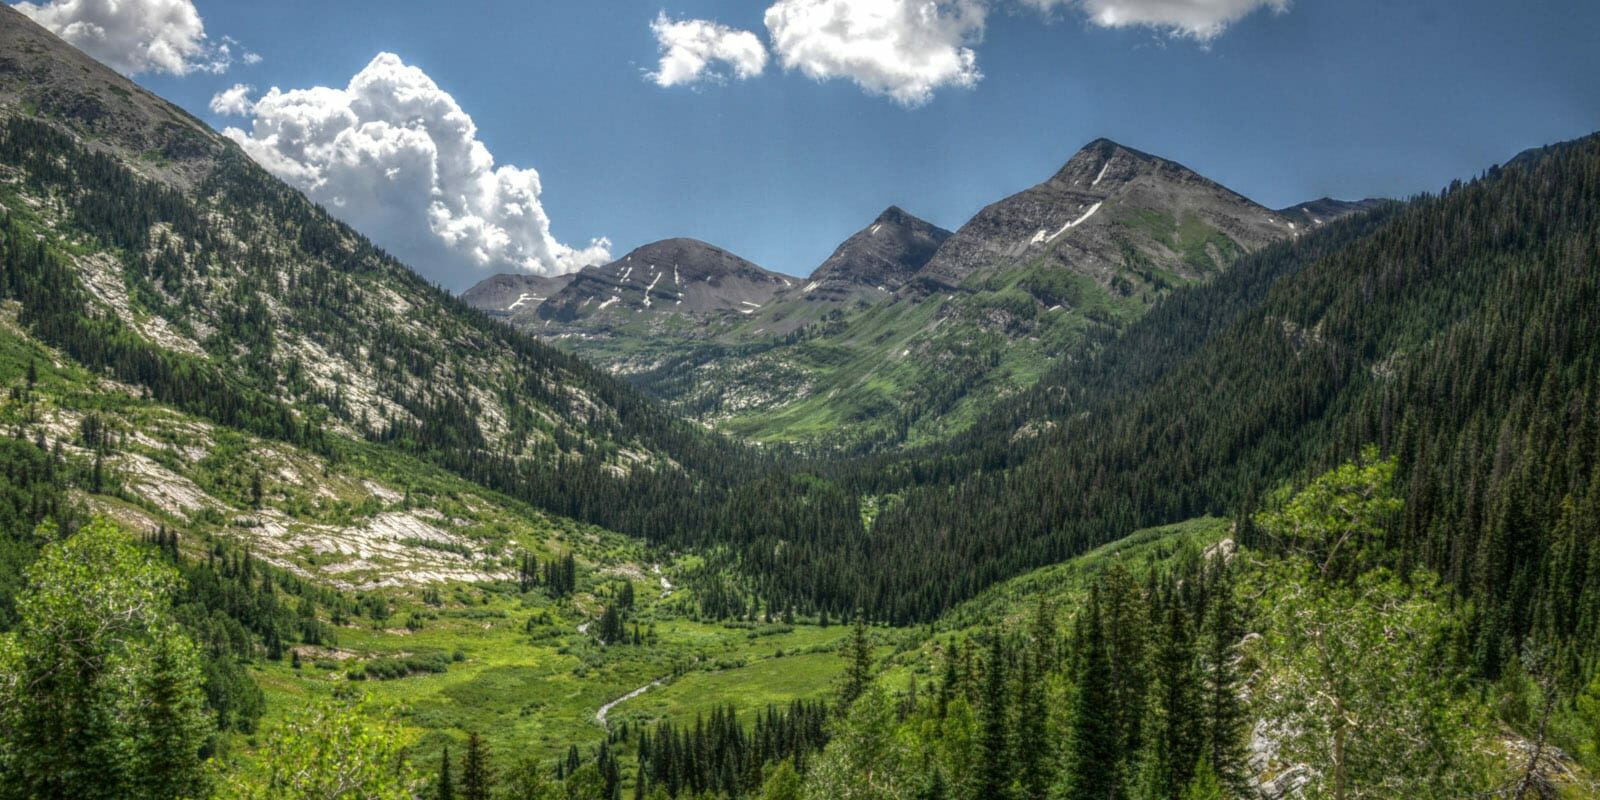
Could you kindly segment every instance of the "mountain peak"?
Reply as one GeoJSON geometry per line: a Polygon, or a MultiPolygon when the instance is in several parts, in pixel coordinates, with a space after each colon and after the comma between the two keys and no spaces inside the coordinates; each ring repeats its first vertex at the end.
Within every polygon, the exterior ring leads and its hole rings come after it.
{"type": "Polygon", "coordinates": [[[537,308],[541,318],[567,324],[597,313],[710,314],[731,311],[750,314],[782,290],[794,285],[794,280],[769,271],[720,247],[693,238],[677,237],[644,244],[609,264],[584,267],[568,284],[537,308]]]}
{"type": "Polygon", "coordinates": [[[913,220],[921,222],[915,216],[910,214],[897,205],[891,205],[881,213],[874,219],[874,223],[897,224],[904,224],[909,221],[913,220]]]}
{"type": "Polygon", "coordinates": [[[1184,279],[1197,279],[1224,266],[1235,255],[1295,233],[1289,221],[1182,165],[1100,137],[1081,148],[1058,172],[1042,183],[986,207],[949,240],[911,282],[918,292],[942,292],[961,287],[973,274],[1027,264],[1043,256],[1068,269],[1108,284],[1125,270],[1125,252],[1132,236],[1135,248],[1154,263],[1169,263],[1184,279]],[[1179,241],[1179,224],[1191,226],[1191,235],[1212,237],[1209,244],[1179,241]]]}
{"type": "Polygon", "coordinates": [[[1051,182],[1091,190],[1103,187],[1106,191],[1150,169],[1178,165],[1161,158],[1103,137],[1094,140],[1078,150],[1052,178],[1051,182]]]}
{"type": "Polygon", "coordinates": [[[844,241],[825,262],[816,269],[803,292],[808,301],[839,302],[880,297],[896,289],[925,265],[951,233],[923,220],[896,206],[890,206],[869,225],[844,241]]]}

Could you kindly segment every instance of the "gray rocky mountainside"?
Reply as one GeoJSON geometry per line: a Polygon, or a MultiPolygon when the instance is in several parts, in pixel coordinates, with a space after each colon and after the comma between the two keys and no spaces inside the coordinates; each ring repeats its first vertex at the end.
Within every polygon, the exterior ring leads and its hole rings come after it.
{"type": "Polygon", "coordinates": [[[1294,233],[1290,220],[1179,164],[1101,138],[1082,148],[1051,179],[986,207],[951,237],[909,284],[920,293],[956,289],[976,275],[990,274],[997,269],[1041,259],[1109,286],[1116,274],[1148,265],[1189,281],[1218,270],[1235,256],[1294,233]]]}
{"type": "Polygon", "coordinates": [[[583,268],[566,286],[536,309],[539,319],[564,324],[597,317],[610,320],[625,319],[638,315],[715,315],[730,312],[749,314],[767,304],[778,292],[795,285],[796,280],[764,269],[725,250],[694,239],[674,238],[645,245],[608,264],[583,268]]]}
{"type": "Polygon", "coordinates": [[[217,156],[231,145],[186,111],[163,100],[56,37],[8,5],[0,3],[0,108],[55,121],[80,132],[89,148],[117,156],[139,173],[187,187],[209,174],[217,156]]]}
{"type": "Polygon", "coordinates": [[[460,295],[468,305],[494,315],[512,315],[520,311],[534,311],[544,302],[567,286],[575,276],[575,272],[551,277],[518,273],[497,274],[481,281],[460,295]]]}
{"type": "Polygon", "coordinates": [[[814,271],[801,291],[808,302],[838,303],[879,299],[896,290],[927,263],[950,236],[951,232],[913,216],[897,206],[890,206],[868,226],[847,239],[814,271]]]}

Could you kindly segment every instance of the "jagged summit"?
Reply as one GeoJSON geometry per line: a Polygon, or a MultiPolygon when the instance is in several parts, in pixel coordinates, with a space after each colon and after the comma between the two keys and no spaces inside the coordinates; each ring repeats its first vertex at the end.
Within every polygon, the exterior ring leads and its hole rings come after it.
{"type": "Polygon", "coordinates": [[[960,287],[974,276],[1046,259],[1107,285],[1131,267],[1129,252],[1154,263],[1171,263],[1179,278],[1195,278],[1222,267],[1238,252],[1251,250],[1292,233],[1288,220],[1180,164],[1101,138],[1080,149],[1047,181],[986,207],[947,241],[908,285],[917,293],[949,291],[960,287]]]}
{"type": "Polygon", "coordinates": [[[1059,183],[1093,189],[1102,185],[1111,186],[1123,181],[1142,171],[1167,165],[1178,166],[1174,163],[1142,151],[1128,147],[1106,138],[1099,138],[1086,145],[1074,154],[1051,179],[1049,183],[1059,183]]]}
{"type": "Polygon", "coordinates": [[[870,224],[843,242],[826,261],[817,268],[801,291],[808,302],[843,302],[878,299],[897,289],[928,262],[937,250],[952,234],[905,211],[897,206],[890,206],[870,224]]]}
{"type": "Polygon", "coordinates": [[[710,314],[732,311],[749,314],[769,302],[778,292],[795,285],[795,280],[769,271],[726,250],[695,239],[673,238],[647,244],[608,264],[583,268],[565,287],[538,307],[539,316],[545,320],[566,323],[597,314],[647,313],[710,314]]]}

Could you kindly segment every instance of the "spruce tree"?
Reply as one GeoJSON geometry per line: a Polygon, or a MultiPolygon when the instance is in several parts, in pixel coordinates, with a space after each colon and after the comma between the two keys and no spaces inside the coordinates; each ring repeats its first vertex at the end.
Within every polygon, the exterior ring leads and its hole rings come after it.
{"type": "Polygon", "coordinates": [[[435,793],[436,800],[454,800],[455,796],[451,773],[451,765],[449,749],[447,744],[442,751],[440,768],[436,784],[435,793]]]}
{"type": "Polygon", "coordinates": [[[1041,798],[1047,794],[1055,760],[1049,729],[1049,706],[1046,688],[1046,669],[1042,666],[1046,659],[1036,641],[1034,646],[1023,658],[1016,685],[1016,701],[1015,724],[1012,745],[1015,770],[1022,798],[1041,798]]]}
{"type": "Polygon", "coordinates": [[[461,766],[461,800],[489,800],[492,787],[492,774],[487,746],[478,732],[471,732],[468,737],[467,748],[463,756],[461,766]]]}
{"type": "Polygon", "coordinates": [[[1113,699],[1109,706],[1117,725],[1120,757],[1124,771],[1144,740],[1141,729],[1145,717],[1149,675],[1148,631],[1160,622],[1152,617],[1144,590],[1132,574],[1120,561],[1112,565],[1101,580],[1099,626],[1109,666],[1110,684],[1113,699]]]}
{"type": "Polygon", "coordinates": [[[135,781],[144,797],[159,798],[202,797],[208,793],[209,779],[200,751],[215,728],[205,709],[199,659],[193,643],[175,631],[165,631],[156,638],[149,672],[142,676],[139,689],[141,697],[135,725],[136,763],[135,781]]]}
{"type": "Polygon", "coordinates": [[[1199,686],[1196,674],[1192,641],[1187,618],[1180,603],[1170,595],[1164,600],[1166,625],[1157,641],[1152,667],[1155,683],[1150,706],[1150,717],[1145,726],[1147,744],[1141,778],[1142,788],[1150,800],[1176,800],[1190,781],[1203,749],[1199,686]]]}
{"type": "Polygon", "coordinates": [[[1003,639],[997,633],[992,636],[985,668],[981,724],[979,796],[999,800],[1010,796],[1013,768],[1010,757],[1009,737],[1010,729],[1006,656],[1003,639]]]}
{"type": "Polygon", "coordinates": [[[1204,759],[1224,787],[1240,795],[1249,789],[1246,737],[1249,713],[1240,694],[1241,683],[1236,664],[1236,646],[1243,633],[1239,619],[1238,604],[1234,597],[1230,570],[1225,565],[1219,568],[1217,580],[1204,622],[1201,663],[1202,733],[1204,759]]]}
{"type": "Polygon", "coordinates": [[[871,684],[873,676],[872,647],[864,617],[859,612],[855,619],[850,637],[846,643],[842,654],[846,661],[844,680],[840,690],[841,708],[846,708],[865,692],[871,684]]]}
{"type": "Polygon", "coordinates": [[[1111,664],[1102,625],[1099,591],[1096,587],[1084,612],[1078,649],[1077,689],[1071,711],[1066,760],[1056,793],[1062,800],[1119,800],[1123,799],[1121,733],[1118,723],[1111,664]]]}

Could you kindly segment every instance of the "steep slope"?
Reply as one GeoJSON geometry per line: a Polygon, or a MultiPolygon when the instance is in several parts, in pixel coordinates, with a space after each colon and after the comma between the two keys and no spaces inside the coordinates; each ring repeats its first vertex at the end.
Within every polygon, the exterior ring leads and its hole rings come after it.
{"type": "Polygon", "coordinates": [[[876,218],[873,223],[847,239],[812,273],[808,282],[801,290],[806,301],[816,303],[843,303],[879,299],[896,290],[927,263],[952,233],[920,219],[893,205],[876,218]]]}
{"type": "Polygon", "coordinates": [[[0,107],[5,113],[54,119],[83,134],[86,146],[95,151],[110,153],[139,174],[190,187],[210,172],[215,159],[228,147],[201,121],[129,81],[32,22],[7,4],[0,12],[0,107]]]}
{"type": "Polygon", "coordinates": [[[892,205],[865,227],[845,240],[809,277],[784,290],[745,321],[718,337],[725,340],[786,336],[798,330],[865,309],[902,287],[932,256],[951,233],[916,217],[892,205]]]}
{"type": "Polygon", "coordinates": [[[1246,252],[1293,233],[1288,220],[1176,163],[1101,138],[1080,149],[1050,180],[986,207],[952,236],[911,283],[920,292],[949,291],[1010,265],[1039,260],[1047,267],[1061,267],[1110,287],[1116,277],[1128,281],[1159,279],[1146,273],[1153,269],[1190,281],[1218,271],[1240,252],[1246,252]]]}
{"type": "Polygon", "coordinates": [[[549,277],[527,274],[510,273],[491,276],[476,284],[460,295],[461,300],[470,306],[494,315],[511,315],[521,311],[531,311],[556,294],[573,280],[575,273],[549,277]]]}
{"type": "MultiPolygon", "coordinates": [[[[1399,562],[1427,564],[1479,600],[1482,668],[1494,675],[1537,626],[1527,598],[1557,605],[1564,625],[1590,638],[1600,619],[1570,598],[1600,597],[1593,535],[1573,533],[1586,503],[1600,502],[1600,396],[1593,391],[1600,364],[1600,137],[1570,148],[1405,207],[1329,226],[1241,261],[1226,280],[1182,291],[1091,357],[1066,365],[1016,404],[1012,437],[991,428],[971,453],[938,452],[926,462],[873,463],[865,480],[898,500],[876,519],[867,552],[850,557],[865,564],[920,564],[902,579],[861,578],[908,619],[1031,564],[1049,563],[1103,542],[1112,531],[1246,506],[1280,482],[1349,459],[1370,442],[1396,454],[1409,504],[1393,542],[1404,551],[1399,562]],[[913,476],[974,475],[951,483],[913,476]]],[[[817,573],[850,568],[840,561],[804,567],[817,573]]]]}
{"type": "Polygon", "coordinates": [[[14,309],[18,325],[6,335],[29,337],[109,381],[106,391],[141,396],[231,432],[276,442],[336,461],[365,441],[565,515],[621,526],[633,503],[656,504],[654,492],[690,498],[685,488],[745,464],[738,452],[673,419],[618,382],[570,356],[487,318],[439,291],[250,161],[236,146],[69,47],[8,6],[0,9],[0,39],[8,43],[0,86],[0,213],[7,261],[0,294],[14,309]]]}

